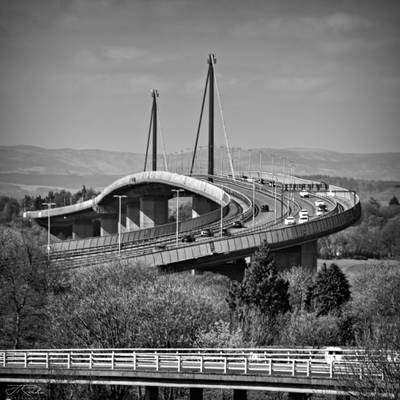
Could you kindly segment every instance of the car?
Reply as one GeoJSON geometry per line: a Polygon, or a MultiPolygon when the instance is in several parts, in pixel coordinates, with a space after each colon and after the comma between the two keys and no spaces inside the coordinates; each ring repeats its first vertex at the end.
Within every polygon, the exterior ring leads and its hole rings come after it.
{"type": "Polygon", "coordinates": [[[229,230],[225,228],[223,229],[222,230],[222,236],[231,236],[231,234],[229,230]]]}
{"type": "Polygon", "coordinates": [[[269,205],[265,204],[261,206],[261,212],[269,212],[269,205]]]}
{"type": "Polygon", "coordinates": [[[237,220],[233,222],[232,227],[235,228],[242,228],[243,226],[242,222],[238,220],[237,220]]]}
{"type": "Polygon", "coordinates": [[[304,190],[303,190],[299,192],[300,197],[304,198],[308,198],[309,196],[309,192],[304,190]]]}
{"type": "Polygon", "coordinates": [[[168,247],[164,244],[160,243],[161,244],[156,244],[153,249],[152,251],[155,252],[162,251],[166,249],[168,247]]]}
{"type": "Polygon", "coordinates": [[[194,242],[195,240],[195,236],[192,234],[185,234],[182,238],[182,242],[191,243],[189,242],[194,242]]]}
{"type": "Polygon", "coordinates": [[[342,348],[338,347],[330,346],[332,347],[326,347],[325,352],[325,358],[326,362],[331,363],[332,363],[336,361],[343,361],[344,357],[344,353],[342,348]]]}
{"type": "Polygon", "coordinates": [[[214,236],[213,231],[211,229],[207,228],[208,229],[204,229],[200,232],[200,236],[203,237],[210,237],[214,236]]]}
{"type": "Polygon", "coordinates": [[[308,210],[306,209],[302,209],[301,211],[300,209],[299,216],[300,217],[302,217],[307,216],[308,218],[308,210]]]}
{"type": "Polygon", "coordinates": [[[301,224],[309,222],[309,218],[308,215],[303,215],[305,216],[300,216],[298,220],[298,223],[301,224]]]}
{"type": "Polygon", "coordinates": [[[284,223],[286,225],[291,225],[296,224],[296,221],[294,217],[293,216],[289,216],[285,218],[284,223]]]}
{"type": "Polygon", "coordinates": [[[324,201],[320,200],[316,200],[315,202],[315,206],[318,207],[325,205],[324,201]]]}

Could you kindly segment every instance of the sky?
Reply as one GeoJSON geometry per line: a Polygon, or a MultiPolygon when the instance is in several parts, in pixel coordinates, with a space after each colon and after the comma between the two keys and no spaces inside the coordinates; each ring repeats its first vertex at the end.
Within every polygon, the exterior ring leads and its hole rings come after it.
{"type": "MultiPolygon", "coordinates": [[[[159,126],[167,154],[193,148],[207,71],[207,57],[210,52],[216,55],[215,71],[229,143],[232,147],[253,148],[320,148],[344,152],[368,153],[400,151],[400,2],[383,0],[71,0],[0,0],[0,145],[33,145],[49,148],[101,149],[144,153],[151,110],[151,88],[159,91],[159,126]]],[[[223,146],[224,138],[218,104],[216,99],[215,142],[223,146]]],[[[205,119],[200,135],[200,145],[207,145],[207,123],[205,119]]]]}

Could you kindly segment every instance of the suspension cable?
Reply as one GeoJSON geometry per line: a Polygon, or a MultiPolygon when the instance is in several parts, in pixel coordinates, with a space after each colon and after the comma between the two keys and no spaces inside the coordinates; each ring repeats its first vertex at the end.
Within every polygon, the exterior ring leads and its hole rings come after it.
{"type": "Polygon", "coordinates": [[[205,87],[204,89],[200,116],[197,131],[196,137],[191,166],[190,173],[189,175],[192,175],[197,151],[198,142],[201,125],[205,102],[206,96],[207,94],[208,84],[210,72],[208,71],[206,79],[205,87]]]}
{"type": "Polygon", "coordinates": [[[157,104],[158,108],[157,117],[157,121],[160,134],[161,141],[163,152],[164,165],[165,171],[168,171],[168,166],[166,154],[165,144],[161,127],[160,116],[159,117],[160,112],[160,108],[159,104],[157,104]]]}
{"type": "Polygon", "coordinates": [[[228,157],[229,162],[232,176],[233,180],[235,180],[235,176],[232,159],[230,151],[230,148],[224,120],[222,107],[218,86],[216,76],[216,72],[214,75],[214,79],[217,96],[219,107],[221,118],[222,126],[224,134],[228,157]]]}
{"type": "Polygon", "coordinates": [[[147,142],[145,158],[144,165],[144,170],[143,168],[144,173],[146,171],[148,155],[149,145],[150,141],[151,129],[153,120],[154,104],[152,104],[151,113],[150,123],[149,126],[147,142]]]}

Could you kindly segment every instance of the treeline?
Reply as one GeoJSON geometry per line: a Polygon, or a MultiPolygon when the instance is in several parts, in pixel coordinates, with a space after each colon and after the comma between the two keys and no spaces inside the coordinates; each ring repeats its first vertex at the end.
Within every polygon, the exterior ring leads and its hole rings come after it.
{"type": "Polygon", "coordinates": [[[335,177],[324,175],[308,175],[302,177],[305,179],[320,181],[333,185],[355,191],[358,193],[361,192],[365,193],[378,192],[382,192],[390,188],[399,188],[400,186],[399,182],[395,181],[368,180],[350,178],[348,177],[335,177]]]}
{"type": "MultiPolygon", "coordinates": [[[[400,270],[384,266],[367,269],[350,285],[346,277],[335,264],[326,265],[314,276],[306,269],[297,266],[284,273],[279,273],[267,245],[263,245],[256,254],[241,283],[231,284],[227,278],[211,274],[199,275],[162,273],[153,268],[144,268],[118,262],[105,266],[73,272],[57,272],[37,248],[42,238],[40,231],[5,227],[0,230],[0,317],[0,347],[5,348],[113,348],[251,347],[276,345],[283,346],[348,346],[400,350],[400,320],[398,306],[400,299],[400,270]]],[[[78,399],[112,398],[116,399],[141,398],[139,394],[126,387],[88,387],[64,385],[53,389],[48,397],[78,399]]],[[[161,394],[166,399],[171,400],[183,394],[166,388],[161,394]]],[[[400,381],[398,374],[393,382],[400,381]]]]}
{"type": "Polygon", "coordinates": [[[337,257],[375,258],[396,257],[400,257],[400,206],[397,198],[393,196],[386,206],[381,206],[379,202],[372,198],[367,201],[361,201],[362,211],[362,215],[361,220],[358,224],[338,233],[319,239],[319,254],[321,258],[329,259],[337,257]]]}
{"type": "Polygon", "coordinates": [[[54,207],[59,207],[73,204],[93,198],[98,194],[94,189],[83,186],[82,189],[74,193],[66,190],[54,191],[49,191],[47,195],[42,197],[41,195],[35,196],[25,195],[23,199],[19,200],[6,196],[0,196],[0,223],[8,223],[17,218],[24,211],[31,211],[45,209],[48,207],[42,203],[55,203],[54,207]]]}

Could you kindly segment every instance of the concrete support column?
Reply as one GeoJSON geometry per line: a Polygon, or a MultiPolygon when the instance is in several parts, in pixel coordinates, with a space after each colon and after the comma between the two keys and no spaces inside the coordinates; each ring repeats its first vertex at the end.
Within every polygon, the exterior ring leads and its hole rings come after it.
{"type": "Polygon", "coordinates": [[[309,397],[309,395],[305,393],[288,393],[288,400],[307,400],[309,397]]]}
{"type": "Polygon", "coordinates": [[[301,246],[294,246],[292,247],[273,252],[272,253],[274,259],[279,269],[288,269],[293,266],[297,266],[301,265],[301,246]]]}
{"type": "Polygon", "coordinates": [[[234,389],[233,392],[233,400],[247,400],[247,392],[246,390],[238,389],[234,389]]]}
{"type": "Polygon", "coordinates": [[[192,218],[196,218],[217,208],[219,205],[204,197],[197,195],[193,195],[192,200],[192,218]]]}
{"type": "Polygon", "coordinates": [[[140,229],[140,203],[139,199],[135,200],[130,200],[127,202],[126,209],[126,231],[130,231],[138,229],[140,229]]]}
{"type": "Polygon", "coordinates": [[[145,400],[158,400],[158,393],[159,389],[158,387],[150,386],[146,386],[145,389],[145,400]]]}
{"type": "Polygon", "coordinates": [[[190,388],[190,391],[189,400],[202,400],[203,398],[203,389],[201,388],[190,388]]]}
{"type": "Polygon", "coordinates": [[[140,198],[140,228],[148,228],[168,223],[168,196],[160,196],[152,195],[150,196],[144,196],[140,198]]]}
{"type": "Polygon", "coordinates": [[[102,215],[100,218],[100,236],[103,236],[118,233],[118,216],[113,214],[114,215],[102,215]]]}
{"type": "Polygon", "coordinates": [[[72,232],[72,239],[74,240],[81,239],[94,236],[93,235],[93,226],[92,221],[91,221],[87,219],[77,219],[73,221],[72,232]]]}
{"type": "Polygon", "coordinates": [[[301,246],[301,265],[305,268],[309,270],[310,272],[315,273],[317,270],[317,242],[315,239],[314,241],[306,243],[301,246]]]}

